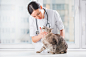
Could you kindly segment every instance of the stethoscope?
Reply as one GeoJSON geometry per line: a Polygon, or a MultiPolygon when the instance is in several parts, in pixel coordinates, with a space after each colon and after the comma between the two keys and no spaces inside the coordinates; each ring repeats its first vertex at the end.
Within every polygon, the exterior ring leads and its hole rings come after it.
{"type": "MultiPolygon", "coordinates": [[[[47,16],[47,22],[46,26],[48,26],[48,24],[50,29],[50,24],[48,21],[48,15],[45,9],[43,8],[47,16]]],[[[39,33],[37,21],[37,19],[35,19],[36,21],[36,26],[37,28],[36,35],[40,34],[39,33]]]]}

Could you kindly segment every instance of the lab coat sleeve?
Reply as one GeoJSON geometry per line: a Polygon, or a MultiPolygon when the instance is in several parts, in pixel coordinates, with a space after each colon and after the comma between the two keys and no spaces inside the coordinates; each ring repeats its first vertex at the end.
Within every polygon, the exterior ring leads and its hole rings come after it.
{"type": "Polygon", "coordinates": [[[33,37],[31,36],[36,36],[35,30],[36,32],[35,28],[36,29],[35,27],[34,18],[30,16],[29,19],[29,24],[30,28],[29,26],[30,32],[30,36],[33,37]]]}
{"type": "Polygon", "coordinates": [[[56,11],[55,10],[55,15],[54,15],[56,20],[55,23],[56,27],[60,30],[64,29],[64,26],[60,16],[58,12],[56,11]]]}

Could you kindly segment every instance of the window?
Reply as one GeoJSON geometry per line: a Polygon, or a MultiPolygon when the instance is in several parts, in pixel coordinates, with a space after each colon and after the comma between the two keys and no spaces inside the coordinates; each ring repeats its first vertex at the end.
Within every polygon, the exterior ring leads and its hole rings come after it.
{"type": "Polygon", "coordinates": [[[29,14],[27,10],[27,7],[28,3],[32,0],[15,0],[17,1],[13,0],[0,0],[0,48],[32,48],[33,47],[31,37],[29,35],[29,14]]]}
{"type": "Polygon", "coordinates": [[[81,32],[82,36],[81,37],[83,38],[81,39],[82,41],[81,40],[82,44],[81,44],[83,49],[86,49],[86,0],[79,1],[81,2],[81,13],[80,14],[82,23],[81,21],[81,32]]]}

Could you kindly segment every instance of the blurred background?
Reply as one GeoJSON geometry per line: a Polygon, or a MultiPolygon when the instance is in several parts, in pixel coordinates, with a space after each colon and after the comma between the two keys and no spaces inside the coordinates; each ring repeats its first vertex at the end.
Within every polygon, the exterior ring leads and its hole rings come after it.
{"type": "Polygon", "coordinates": [[[9,44],[24,43],[31,43],[32,42],[30,37],[29,34],[29,14],[27,10],[27,6],[30,1],[31,0],[0,0],[0,44],[6,44],[4,43],[9,44]]]}
{"type": "MultiPolygon", "coordinates": [[[[30,31],[29,33],[29,16],[30,16],[27,10],[27,7],[28,3],[32,0],[0,0],[0,44],[16,44],[27,43],[31,44],[32,42],[31,37],[29,35],[30,31]]],[[[74,0],[43,0],[43,7],[46,7],[48,9],[52,9],[57,11],[57,13],[58,11],[64,24],[65,30],[65,40],[70,43],[74,43],[74,0]]]]}

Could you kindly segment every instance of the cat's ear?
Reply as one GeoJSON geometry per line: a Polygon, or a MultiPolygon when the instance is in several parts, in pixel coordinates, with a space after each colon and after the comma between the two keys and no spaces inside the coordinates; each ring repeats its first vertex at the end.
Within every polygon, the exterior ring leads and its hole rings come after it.
{"type": "Polygon", "coordinates": [[[52,32],[52,30],[53,29],[49,28],[49,32],[52,32]]]}
{"type": "Polygon", "coordinates": [[[51,28],[52,31],[54,28],[51,28]]]}
{"type": "Polygon", "coordinates": [[[44,24],[43,27],[45,27],[44,24]]]}

